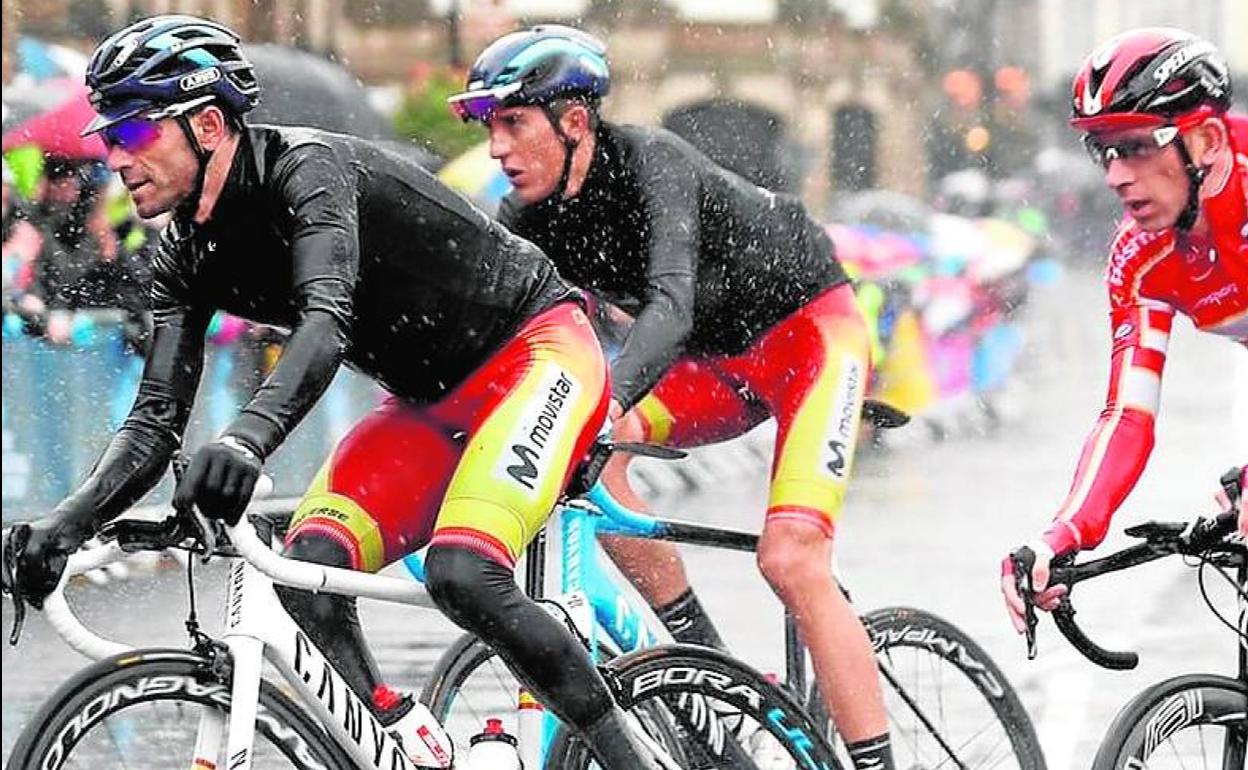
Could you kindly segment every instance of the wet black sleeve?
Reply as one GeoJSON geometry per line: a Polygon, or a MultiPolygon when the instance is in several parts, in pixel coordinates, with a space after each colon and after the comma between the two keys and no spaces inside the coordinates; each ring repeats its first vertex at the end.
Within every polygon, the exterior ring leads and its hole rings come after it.
{"type": "Polygon", "coordinates": [[[289,157],[278,162],[272,182],[273,208],[283,219],[279,226],[291,235],[293,299],[300,316],[276,366],[224,434],[235,436],[256,450],[262,458],[273,452],[316,402],[333,379],[345,352],[352,316],[352,298],[358,272],[358,221],[353,169],[326,146],[311,143],[291,150],[289,157]]]}
{"type": "Polygon", "coordinates": [[[699,221],[700,189],[695,169],[673,145],[652,141],[646,145],[638,179],[650,228],[648,245],[647,284],[642,307],[619,355],[612,365],[612,396],[627,408],[637,402],[658,380],[680,353],[693,325],[697,263],[700,244],[699,221]]]}
{"type": "Polygon", "coordinates": [[[154,257],[151,296],[153,323],[152,341],[134,405],[120,429],[78,490],[56,507],[55,515],[91,523],[91,530],[125,511],[161,480],[171,455],[181,444],[203,367],[204,339],[212,309],[194,305],[187,282],[190,272],[174,240],[167,231],[154,257]]]}

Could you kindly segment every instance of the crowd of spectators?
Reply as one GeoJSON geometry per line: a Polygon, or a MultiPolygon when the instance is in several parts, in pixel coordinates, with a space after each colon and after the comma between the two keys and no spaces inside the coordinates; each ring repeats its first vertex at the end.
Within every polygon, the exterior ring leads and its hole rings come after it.
{"type": "Polygon", "coordinates": [[[146,304],[150,260],[146,252],[157,242],[151,227],[136,218],[114,178],[100,162],[44,156],[40,175],[24,197],[8,163],[4,165],[3,189],[3,313],[18,319],[23,331],[57,345],[70,344],[75,323],[81,318],[101,318],[124,324],[126,342],[141,354],[149,326],[146,304]]]}

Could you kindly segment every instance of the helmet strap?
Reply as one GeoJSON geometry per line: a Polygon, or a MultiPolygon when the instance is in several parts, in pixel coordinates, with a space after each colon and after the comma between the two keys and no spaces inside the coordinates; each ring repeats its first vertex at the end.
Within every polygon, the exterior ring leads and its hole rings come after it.
{"type": "Polygon", "coordinates": [[[552,103],[544,103],[542,108],[556,134],[564,146],[564,159],[560,179],[552,195],[562,199],[567,197],[567,190],[575,151],[579,145],[579,141],[573,139],[564,132],[561,125],[559,114],[552,103]]]}
{"type": "Polygon", "coordinates": [[[196,137],[186,114],[181,114],[175,118],[197,158],[198,166],[192,192],[182,205],[193,218],[198,209],[204,186],[208,165],[215,151],[208,151],[203,148],[196,137]]]}
{"type": "Polygon", "coordinates": [[[1194,162],[1181,135],[1176,142],[1179,153],[1184,165],[1189,184],[1188,198],[1185,206],[1175,224],[1176,229],[1185,232],[1190,231],[1195,224],[1199,214],[1200,198],[1199,194],[1201,186],[1209,171],[1209,166],[1198,167],[1194,162]]]}

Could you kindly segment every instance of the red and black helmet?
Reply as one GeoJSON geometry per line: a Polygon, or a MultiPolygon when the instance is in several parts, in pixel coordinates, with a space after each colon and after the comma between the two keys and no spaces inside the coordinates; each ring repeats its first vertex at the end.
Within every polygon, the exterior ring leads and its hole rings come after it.
{"type": "Polygon", "coordinates": [[[1071,126],[1083,131],[1115,130],[1173,124],[1186,128],[1209,116],[1224,113],[1231,105],[1232,89],[1227,62],[1212,43],[1178,29],[1157,27],[1137,29],[1123,33],[1106,42],[1090,55],[1081,68],[1073,83],[1071,126]]]}

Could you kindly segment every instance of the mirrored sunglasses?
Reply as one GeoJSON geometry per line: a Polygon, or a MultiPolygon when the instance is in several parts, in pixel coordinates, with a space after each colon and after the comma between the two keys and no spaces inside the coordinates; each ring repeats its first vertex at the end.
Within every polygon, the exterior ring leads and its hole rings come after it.
{"type": "Polygon", "coordinates": [[[140,151],[151,145],[161,134],[161,128],[160,124],[146,117],[131,117],[116,123],[101,130],[101,136],[105,144],[109,147],[118,147],[128,152],[140,151]]]}
{"type": "Polygon", "coordinates": [[[1083,145],[1093,161],[1105,169],[1114,160],[1131,160],[1142,159],[1154,156],[1178,137],[1179,127],[1167,125],[1155,129],[1145,135],[1127,137],[1114,141],[1108,142],[1091,133],[1083,135],[1083,145]]]}

